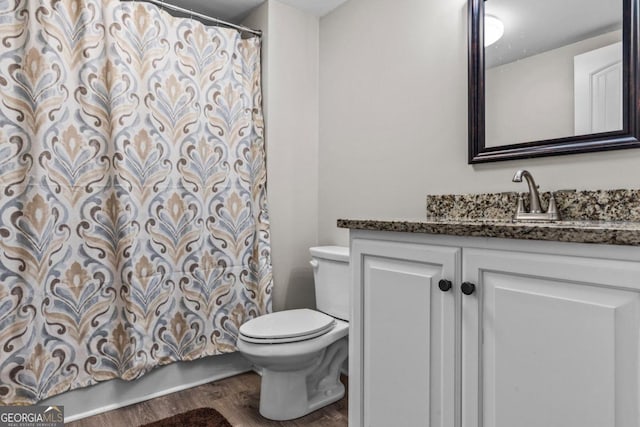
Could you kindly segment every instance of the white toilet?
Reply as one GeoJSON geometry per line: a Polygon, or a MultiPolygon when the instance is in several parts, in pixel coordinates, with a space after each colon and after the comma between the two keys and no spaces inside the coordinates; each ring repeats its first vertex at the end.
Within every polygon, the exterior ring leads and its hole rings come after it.
{"type": "Polygon", "coordinates": [[[328,246],[310,248],[314,275],[317,311],[308,309],[288,310],[265,315],[251,320],[241,326],[237,345],[240,352],[262,371],[260,406],[260,415],[273,420],[287,420],[300,417],[340,399],[344,396],[345,390],[339,379],[341,368],[348,355],[349,285],[350,281],[349,252],[347,247],[328,246]]]}

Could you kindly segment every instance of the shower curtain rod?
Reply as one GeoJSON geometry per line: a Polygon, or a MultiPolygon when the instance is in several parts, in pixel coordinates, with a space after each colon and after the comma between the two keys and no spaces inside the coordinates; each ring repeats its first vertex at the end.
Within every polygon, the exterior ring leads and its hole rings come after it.
{"type": "Polygon", "coordinates": [[[261,38],[262,35],[262,31],[253,29],[240,25],[235,24],[213,17],[209,16],[196,12],[165,2],[161,0],[142,0],[161,6],[161,7],[203,19],[217,23],[242,31],[250,33],[256,35],[261,38]]]}

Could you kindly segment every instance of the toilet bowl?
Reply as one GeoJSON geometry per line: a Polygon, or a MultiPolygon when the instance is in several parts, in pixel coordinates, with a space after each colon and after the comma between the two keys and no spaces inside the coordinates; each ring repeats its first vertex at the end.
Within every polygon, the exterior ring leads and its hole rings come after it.
{"type": "Polygon", "coordinates": [[[345,389],[339,378],[341,368],[348,355],[349,279],[348,248],[338,247],[319,247],[310,249],[315,281],[317,310],[306,309],[288,310],[268,314],[251,320],[241,326],[237,345],[239,350],[262,374],[260,405],[260,415],[273,420],[287,420],[298,418],[340,399],[344,396],[345,389]]]}

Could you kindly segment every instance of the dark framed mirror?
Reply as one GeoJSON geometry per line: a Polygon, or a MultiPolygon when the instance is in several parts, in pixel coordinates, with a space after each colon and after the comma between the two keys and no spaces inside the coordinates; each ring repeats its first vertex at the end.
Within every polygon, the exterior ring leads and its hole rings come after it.
{"type": "Polygon", "coordinates": [[[487,0],[468,0],[469,106],[469,164],[640,147],[640,87],[638,58],[639,38],[639,0],[487,0]],[[502,38],[487,32],[487,41],[494,43],[485,47],[485,28],[503,27],[502,38]]]}

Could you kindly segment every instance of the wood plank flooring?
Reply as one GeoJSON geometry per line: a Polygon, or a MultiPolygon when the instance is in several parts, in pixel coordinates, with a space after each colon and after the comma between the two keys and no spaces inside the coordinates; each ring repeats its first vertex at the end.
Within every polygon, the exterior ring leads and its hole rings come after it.
{"type": "MultiPolygon", "coordinates": [[[[290,427],[307,426],[330,427],[348,427],[348,411],[347,392],[343,399],[301,418],[284,422],[274,422],[261,417],[258,411],[260,391],[260,375],[250,372],[168,395],[66,424],[70,427],[135,427],[193,409],[204,407],[212,407],[222,413],[234,427],[262,427],[281,426],[290,427]]],[[[341,380],[347,387],[347,377],[342,376],[341,380]]]]}

